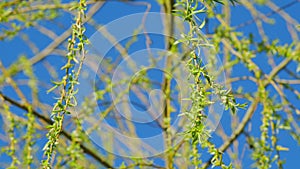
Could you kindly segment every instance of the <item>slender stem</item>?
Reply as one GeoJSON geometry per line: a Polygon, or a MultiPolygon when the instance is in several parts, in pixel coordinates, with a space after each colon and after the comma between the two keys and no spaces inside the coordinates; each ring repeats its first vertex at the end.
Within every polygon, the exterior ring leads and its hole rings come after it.
{"type": "MultiPolygon", "coordinates": [[[[171,102],[170,98],[171,86],[171,79],[166,75],[163,80],[162,91],[166,92],[165,93],[164,104],[164,131],[165,135],[167,152],[166,153],[166,168],[172,169],[173,167],[173,156],[171,151],[172,145],[171,124],[170,113],[171,115],[171,102]]],[[[172,38],[174,26],[174,19],[172,15],[172,11],[174,3],[174,0],[164,0],[163,6],[166,14],[165,19],[165,26],[166,42],[165,40],[167,50],[170,51],[170,50],[172,46],[172,38]]],[[[173,55],[168,55],[167,58],[165,68],[166,70],[170,70],[172,66],[173,55]]]]}

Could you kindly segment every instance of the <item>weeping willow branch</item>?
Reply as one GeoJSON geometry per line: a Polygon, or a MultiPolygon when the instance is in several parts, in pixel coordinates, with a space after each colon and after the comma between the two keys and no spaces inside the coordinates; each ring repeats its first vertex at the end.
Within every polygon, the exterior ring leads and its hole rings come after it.
{"type": "MultiPolygon", "coordinates": [[[[94,159],[100,163],[104,166],[108,168],[115,168],[110,164],[102,157],[97,154],[91,149],[82,143],[80,146],[86,154],[90,156],[94,159]]],[[[22,104],[14,100],[0,92],[0,97],[11,104],[23,110],[28,111],[28,106],[24,104],[22,104]]],[[[37,118],[50,125],[53,125],[53,121],[49,118],[43,115],[34,109],[32,108],[31,110],[33,115],[37,117],[37,118]]],[[[66,130],[62,129],[61,134],[67,138],[69,140],[73,139],[71,137],[71,136],[66,130]]]]}

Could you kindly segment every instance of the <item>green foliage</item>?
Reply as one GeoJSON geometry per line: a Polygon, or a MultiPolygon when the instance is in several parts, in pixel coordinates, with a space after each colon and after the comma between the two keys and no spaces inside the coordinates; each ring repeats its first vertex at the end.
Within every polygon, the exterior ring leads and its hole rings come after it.
{"type": "MultiPolygon", "coordinates": [[[[187,61],[187,66],[190,72],[190,77],[194,78],[194,84],[191,84],[192,92],[190,98],[192,102],[191,109],[182,114],[188,117],[191,122],[189,128],[186,132],[191,139],[193,150],[193,165],[200,167],[202,163],[199,159],[198,144],[199,144],[204,148],[208,148],[209,153],[214,156],[211,161],[214,166],[220,166],[223,168],[232,168],[232,165],[226,166],[222,160],[222,153],[211,143],[208,140],[210,133],[205,124],[207,117],[205,112],[205,108],[215,103],[210,98],[211,94],[216,94],[222,101],[226,108],[231,110],[235,114],[238,108],[243,108],[247,105],[236,103],[234,97],[229,90],[226,90],[224,86],[218,84],[214,81],[215,77],[210,74],[203,63],[200,53],[200,48],[212,46],[205,38],[200,31],[205,25],[205,20],[201,21],[197,15],[206,12],[206,8],[198,9],[198,1],[186,1],[182,2],[178,2],[175,6],[179,8],[178,10],[174,10],[176,16],[182,17],[190,26],[190,32],[186,35],[181,35],[183,38],[176,41],[175,44],[183,43],[184,45],[188,46],[195,51],[190,52],[189,57],[190,57],[187,61]],[[200,26],[197,24],[200,20],[200,26]]],[[[211,5],[215,2],[222,3],[222,1],[209,1],[207,5],[211,5]]],[[[213,60],[217,58],[210,58],[213,60]]]]}
{"type": "Polygon", "coordinates": [[[10,145],[7,150],[5,150],[8,155],[12,158],[12,161],[9,167],[7,168],[12,169],[16,169],[19,167],[17,167],[20,163],[16,154],[16,146],[18,142],[18,141],[15,136],[15,131],[17,127],[17,121],[15,120],[14,119],[11,112],[10,111],[8,106],[3,104],[5,113],[6,114],[9,125],[8,129],[9,139],[10,141],[10,145]]]}
{"type": "MultiPolygon", "coordinates": [[[[177,99],[172,96],[177,90],[170,87],[171,76],[165,75],[163,84],[159,84],[163,90],[166,108],[162,120],[157,122],[166,136],[165,144],[167,151],[157,158],[164,161],[167,168],[207,168],[211,166],[223,168],[238,168],[241,164],[237,161],[242,157],[239,150],[240,136],[246,136],[247,143],[241,143],[250,151],[254,168],[283,168],[285,161],[281,156],[282,151],[289,151],[289,145],[285,145],[278,136],[283,132],[289,134],[300,145],[299,117],[300,111],[296,104],[291,102],[291,98],[299,100],[300,96],[298,87],[300,66],[300,46],[298,38],[300,27],[292,22],[288,13],[282,15],[283,8],[273,9],[272,1],[258,0],[254,1],[220,0],[197,0],[185,1],[179,0],[171,7],[172,1],[160,0],[158,2],[168,14],[172,8],[173,15],[181,18],[189,25],[189,32],[182,34],[180,39],[166,38],[169,45],[167,59],[172,61],[183,60],[190,75],[183,80],[191,81],[187,88],[192,89],[188,99],[191,103],[181,115],[187,117],[187,122],[182,124],[184,139],[176,145],[172,137],[178,136],[177,131],[173,132],[171,125],[171,114],[177,109],[170,102],[177,99]],[[219,147],[211,138],[212,134],[207,125],[209,107],[217,102],[211,97],[216,95],[224,106],[227,119],[231,131],[222,131],[221,124],[215,133],[224,141],[219,147]],[[286,21],[292,42],[283,43],[278,39],[268,37],[262,26],[271,22],[266,22],[272,14],[278,14],[286,21]],[[252,15],[253,19],[237,26],[232,26],[230,9],[241,6],[252,15]],[[227,82],[217,83],[217,74],[209,69],[210,65],[214,66],[216,52],[224,57],[224,66],[220,71],[226,71],[227,82]],[[256,24],[258,29],[259,37],[253,33],[245,34],[241,28],[248,24],[256,24]],[[201,49],[208,49],[211,55],[210,60],[206,64],[201,53],[201,49]],[[262,14],[257,5],[270,8],[275,13],[269,14],[262,14]],[[237,78],[232,76],[232,71],[238,71],[242,68],[248,73],[237,78]],[[258,63],[262,62],[271,68],[269,72],[258,63]],[[224,155],[228,155],[230,159],[229,164],[224,163],[224,155]],[[247,88],[251,87],[251,92],[247,91],[241,81],[247,82],[247,88]],[[260,126],[250,125],[255,120],[260,122],[260,126]],[[202,156],[210,154],[209,160],[205,161],[202,156]],[[177,57],[180,52],[185,53],[183,58],[177,57]],[[204,37],[202,30],[207,32],[208,37],[204,37]],[[252,130],[258,130],[259,134],[254,135],[252,130]],[[216,5],[220,5],[221,10],[216,10],[216,5]],[[254,114],[261,118],[257,119],[252,118],[254,114]],[[261,57],[266,56],[266,60],[260,61],[261,57]],[[238,88],[230,88],[233,83],[238,88]],[[235,98],[242,98],[242,102],[235,98]],[[256,18],[263,16],[262,20],[256,18]]],[[[85,24],[99,27],[91,17],[85,17],[85,12],[88,8],[92,13],[99,2],[81,0],[77,2],[63,3],[58,0],[45,3],[43,1],[0,1],[0,17],[1,29],[0,40],[9,40],[24,34],[24,29],[38,26],[40,21],[48,20],[55,23],[60,14],[62,9],[74,15],[74,22],[71,27],[71,37],[54,48],[44,48],[53,52],[44,55],[50,56],[59,54],[63,55],[66,62],[58,70],[45,62],[41,62],[46,70],[52,73],[63,72],[63,77],[54,79],[52,88],[46,85],[49,93],[59,96],[53,106],[43,102],[45,98],[40,98],[40,90],[45,84],[39,76],[29,55],[22,54],[7,68],[0,62],[0,112],[3,119],[7,145],[1,148],[1,154],[7,154],[10,159],[4,166],[8,168],[35,168],[41,165],[42,168],[99,168],[100,164],[110,169],[117,161],[122,160],[121,168],[165,168],[154,163],[156,159],[136,158],[124,158],[111,154],[103,154],[91,144],[88,134],[96,130],[106,117],[115,118],[117,125],[124,127],[128,133],[136,134],[137,128],[128,122],[123,124],[114,113],[113,104],[108,101],[103,103],[105,109],[101,112],[99,121],[92,119],[93,124],[85,133],[82,126],[83,120],[95,111],[98,103],[92,103],[89,98],[78,98],[76,87],[78,80],[85,57],[88,40],[85,36],[85,24]],[[72,118],[73,113],[72,109],[76,106],[79,99],[84,100],[77,118],[72,118]],[[12,99],[2,93],[8,88],[17,94],[18,99],[12,99]],[[45,138],[43,132],[47,128],[47,143],[42,147],[35,143],[41,138],[45,138]],[[23,111],[24,116],[14,112],[16,106],[23,111]],[[45,154],[42,158],[35,155],[41,151],[45,154]],[[50,118],[44,114],[51,112],[50,118]],[[19,78],[21,71],[24,79],[19,78]]],[[[114,84],[110,78],[111,71],[116,67],[116,62],[106,60],[107,70],[107,76],[100,77],[105,88],[98,89],[95,85],[95,99],[103,102],[118,84],[114,84]]],[[[141,71],[131,79],[123,79],[120,83],[135,85],[147,89],[152,87],[153,79],[149,78],[146,71],[141,71]]],[[[140,41],[139,36],[142,26],[133,31],[133,36],[124,46],[116,44],[121,56],[129,51],[132,44],[140,41]]],[[[35,56],[42,56],[44,51],[38,52],[28,36],[25,42],[31,49],[35,56]]],[[[116,103],[121,102],[120,97],[129,91],[123,91],[118,94],[116,103]]],[[[53,42],[61,37],[50,32],[45,36],[54,36],[53,42]]],[[[118,142],[107,142],[111,145],[113,150],[118,142]]],[[[105,132],[98,135],[104,138],[109,137],[105,132]]],[[[106,36],[114,39],[113,35],[105,32],[106,36]]],[[[166,65],[166,70],[173,69],[170,65],[166,65]]],[[[149,46],[151,40],[146,38],[149,46]]],[[[131,63],[128,67],[136,67],[131,63]]],[[[178,25],[170,25],[171,28],[178,25]]]]}
{"type": "Polygon", "coordinates": [[[2,32],[0,35],[0,40],[2,40],[8,38],[12,38],[18,34],[21,30],[28,28],[36,24],[38,21],[43,20],[51,20],[57,17],[58,13],[56,9],[59,8],[70,7],[71,3],[70,5],[61,6],[59,1],[55,3],[57,4],[52,4],[49,6],[44,4],[43,0],[40,0],[36,1],[1,1],[0,4],[0,22],[8,24],[8,26],[4,28],[2,28],[2,32]]]}
{"type": "MultiPolygon", "coordinates": [[[[55,88],[60,87],[61,87],[61,96],[54,105],[51,116],[54,121],[52,125],[48,126],[49,132],[47,133],[48,141],[43,149],[47,160],[43,160],[42,163],[43,168],[51,168],[50,164],[52,156],[56,148],[59,143],[59,137],[62,131],[64,118],[65,114],[70,114],[69,108],[74,107],[78,104],[77,103],[75,95],[78,92],[75,90],[75,85],[78,84],[78,78],[85,55],[84,45],[88,42],[84,35],[85,27],[84,29],[82,21],[85,15],[84,12],[86,9],[86,4],[85,0],[81,0],[74,8],[79,12],[75,19],[75,22],[72,27],[72,37],[68,41],[68,46],[67,63],[60,69],[65,71],[65,75],[60,82],[55,82],[55,88]],[[80,64],[79,68],[76,71],[73,69],[75,64],[80,64]],[[81,56],[80,63],[76,58],[77,54],[81,56]]],[[[80,146],[78,143],[78,131],[74,131],[72,135],[73,140],[69,151],[71,151],[71,160],[72,158],[71,166],[80,168],[76,163],[77,158],[80,156],[80,146]]]]}

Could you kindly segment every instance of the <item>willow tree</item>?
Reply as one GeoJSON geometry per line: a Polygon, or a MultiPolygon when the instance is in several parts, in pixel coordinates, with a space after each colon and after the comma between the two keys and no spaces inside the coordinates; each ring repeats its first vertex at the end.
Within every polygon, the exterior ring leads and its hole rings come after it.
{"type": "Polygon", "coordinates": [[[24,1],[13,0],[0,2],[1,43],[0,72],[1,147],[0,166],[4,168],[208,168],[217,166],[223,168],[272,168],[291,167],[298,154],[292,149],[299,149],[300,138],[299,115],[300,65],[299,20],[295,11],[300,5],[298,0],[278,4],[265,0],[238,0],[175,1],[171,0],[145,1],[91,1],[81,0],[77,2],[45,1],[24,1]]]}

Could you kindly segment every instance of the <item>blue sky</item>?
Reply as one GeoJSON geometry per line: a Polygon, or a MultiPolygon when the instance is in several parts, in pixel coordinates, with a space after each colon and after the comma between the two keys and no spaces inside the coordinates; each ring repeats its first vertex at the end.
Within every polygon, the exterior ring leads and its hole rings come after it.
{"type": "MultiPolygon", "coordinates": [[[[144,5],[135,5],[117,2],[108,2],[93,18],[99,23],[104,25],[114,20],[127,15],[141,12],[145,12],[146,8],[144,5]]],[[[17,37],[11,40],[0,41],[0,51],[3,51],[0,58],[5,67],[9,67],[21,54],[25,54],[29,58],[34,55],[29,48],[19,37],[17,37]]],[[[288,147],[289,151],[281,153],[281,158],[286,160],[285,168],[294,168],[298,163],[298,159],[300,156],[300,147],[287,132],[282,131],[279,135],[279,144],[288,147]]],[[[277,23],[273,25],[263,25],[270,39],[279,39],[279,44],[291,43],[291,39],[288,33],[283,19],[279,16],[275,14],[271,16],[277,23]]],[[[232,7],[232,15],[231,25],[238,25],[252,19],[252,18],[248,11],[244,7],[237,5],[236,7],[232,7]]],[[[58,28],[54,24],[47,22],[41,22],[40,24],[45,26],[56,32],[57,34],[61,34],[72,22],[72,16],[68,14],[64,14],[54,21],[59,22],[66,28],[58,28]]],[[[29,28],[22,32],[28,34],[31,39],[38,44],[38,48],[43,49],[52,41],[50,39],[40,34],[35,29],[29,28]]],[[[255,136],[259,137],[259,129],[261,116],[259,110],[263,110],[260,105],[251,120],[252,128],[251,134],[255,136]]],[[[33,67],[37,77],[41,77],[43,81],[50,82],[48,69],[47,71],[42,64],[38,64],[33,67]]],[[[252,24],[236,29],[246,35],[252,33],[257,41],[260,40],[256,26],[252,22],[252,24]]],[[[259,55],[253,59],[258,66],[266,73],[271,72],[271,67],[266,66],[267,61],[267,57],[263,55],[259,55]]],[[[299,12],[300,6],[300,2],[284,10],[294,18],[300,22],[299,12]]],[[[250,92],[257,88],[247,81],[245,82],[233,83],[232,86],[233,90],[237,90],[238,86],[243,86],[244,91],[250,92]]],[[[48,103],[54,103],[53,94],[46,94],[46,88],[41,87],[39,95],[41,100],[48,103]]],[[[237,65],[232,72],[232,76],[236,77],[250,74],[243,65],[237,65]]],[[[46,59],[49,63],[58,68],[64,64],[63,60],[59,57],[55,56],[51,56],[46,59]]],[[[224,112],[221,123],[227,134],[231,134],[231,128],[228,124],[229,115],[224,112]]],[[[247,150],[242,162],[243,168],[249,168],[252,163],[251,158],[251,151],[247,150]]],[[[5,87],[4,88],[0,88],[3,93],[16,99],[18,98],[14,91],[11,88],[5,87]]],[[[153,0],[149,0],[148,3],[151,3],[151,12],[160,12],[161,10],[158,4],[153,0]]],[[[161,37],[153,37],[153,46],[163,48],[161,41],[161,37]]],[[[286,95],[294,105],[300,107],[299,101],[293,95],[286,95]]],[[[283,0],[274,0],[273,2],[280,6],[287,4],[293,0],[281,1],[283,0]]],[[[87,26],[87,37],[91,36],[96,30],[90,26],[87,26]]],[[[241,152],[245,142],[245,135],[241,135],[239,139],[241,144],[239,148],[241,152]]],[[[264,13],[269,13],[271,10],[265,7],[257,6],[260,11],[264,13]]],[[[17,108],[12,108],[12,111],[15,112],[21,116],[24,116],[24,112],[17,108]]],[[[144,47],[144,42],[140,45],[136,45],[130,50],[135,51],[144,47]]],[[[221,139],[214,135],[213,136],[212,140],[216,141],[216,145],[221,145],[221,139]]],[[[22,74],[19,74],[14,77],[15,80],[27,78],[22,74]]],[[[210,22],[210,28],[212,28],[218,24],[215,20],[210,22]]],[[[0,156],[0,161],[10,160],[5,155],[0,156]]],[[[288,67],[294,70],[298,66],[295,64],[289,64],[288,67]]],[[[241,119],[245,112],[244,110],[240,110],[238,113],[241,119]]],[[[282,73],[280,76],[286,79],[291,78],[286,74],[282,73]]],[[[146,128],[150,134],[156,133],[158,131],[151,131],[151,128],[146,128]]],[[[276,94],[275,90],[270,87],[271,95],[276,94]]],[[[21,86],[22,91],[29,91],[27,87],[21,86]]],[[[276,58],[275,60],[277,64],[283,59],[281,58],[276,58]]],[[[163,163],[160,159],[155,159],[159,165],[163,163]]],[[[39,140],[38,144],[42,144],[47,140],[39,140]]],[[[1,141],[0,141],[0,147],[7,144],[1,141]]],[[[225,154],[225,161],[228,162],[228,156],[225,154]]],[[[217,6],[216,11],[221,12],[220,8],[217,6]]],[[[143,41],[144,37],[140,37],[138,41],[143,41]]],[[[246,100],[238,99],[237,100],[242,102],[246,100]]],[[[3,133],[3,128],[2,126],[0,133],[3,133]]],[[[28,93],[28,99],[32,96],[28,93]]],[[[204,155],[204,158],[208,158],[209,156],[204,155]]],[[[59,76],[61,76],[63,72],[60,72],[59,76]]],[[[274,164],[272,168],[277,168],[274,164]]],[[[300,89],[299,85],[295,88],[300,89]]],[[[218,55],[222,58],[222,54],[218,55]]],[[[155,73],[151,72],[155,75],[159,75],[155,73]]],[[[119,164],[118,160],[115,164],[119,164]]],[[[112,54],[115,54],[112,49],[112,54]]],[[[136,97],[132,96],[133,100],[136,97]]],[[[142,130],[141,135],[144,134],[142,130]]],[[[122,27],[120,27],[121,32],[122,27]]]]}

